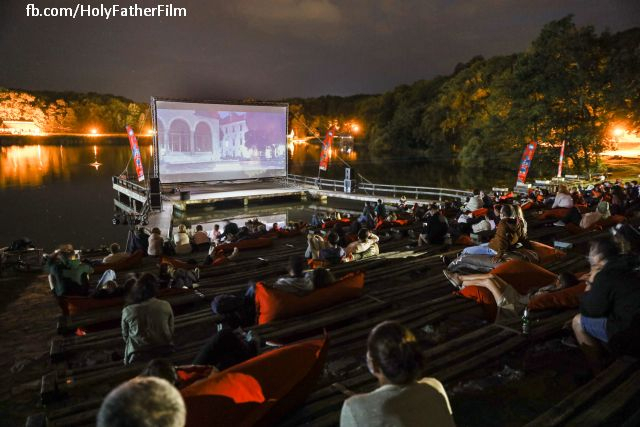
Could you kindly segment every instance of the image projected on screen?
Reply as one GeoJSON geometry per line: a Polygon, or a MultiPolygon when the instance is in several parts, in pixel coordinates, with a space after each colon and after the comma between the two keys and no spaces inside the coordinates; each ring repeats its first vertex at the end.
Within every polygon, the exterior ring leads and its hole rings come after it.
{"type": "Polygon", "coordinates": [[[242,105],[208,104],[165,101],[156,101],[157,150],[159,161],[159,180],[164,183],[250,179],[282,176],[286,176],[287,146],[287,110],[286,106],[242,105]]]}

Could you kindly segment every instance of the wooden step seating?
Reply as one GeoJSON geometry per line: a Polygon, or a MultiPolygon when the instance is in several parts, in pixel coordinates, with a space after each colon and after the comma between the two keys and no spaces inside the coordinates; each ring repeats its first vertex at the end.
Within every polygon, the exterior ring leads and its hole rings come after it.
{"type": "MultiPolygon", "coordinates": [[[[303,246],[296,248],[288,248],[278,256],[271,257],[271,252],[266,252],[262,254],[270,262],[266,266],[259,262],[253,262],[254,257],[248,265],[244,262],[237,262],[233,264],[213,267],[202,271],[199,286],[192,295],[168,298],[173,305],[192,303],[197,304],[202,298],[209,300],[222,293],[229,293],[238,292],[241,287],[246,287],[247,282],[258,277],[267,279],[274,276],[286,274],[286,264],[289,257],[294,254],[300,254],[303,246]],[[225,286],[231,283],[238,283],[237,287],[229,288],[225,286]]],[[[122,307],[113,307],[108,309],[94,311],[73,316],[59,316],[58,321],[58,332],[62,334],[73,332],[79,328],[83,329],[98,324],[119,321],[122,307]]],[[[393,250],[407,244],[405,242],[391,241],[382,245],[381,251],[393,250]]],[[[367,259],[357,263],[367,263],[375,261],[375,259],[367,259]]],[[[353,263],[346,263],[345,267],[353,263]]]]}
{"type": "MultiPolygon", "coordinates": [[[[526,347],[532,343],[542,340],[559,331],[563,324],[573,316],[576,312],[568,311],[540,318],[535,321],[529,336],[523,336],[516,328],[519,323],[512,324],[513,330],[491,324],[434,347],[426,351],[429,366],[424,374],[437,378],[447,386],[473,371],[497,363],[504,354],[526,347]]],[[[327,426],[338,425],[341,408],[344,401],[349,395],[371,391],[377,387],[376,379],[366,371],[363,360],[361,369],[352,371],[354,375],[346,375],[344,379],[319,389],[310,396],[303,407],[282,421],[281,426],[296,426],[300,425],[327,426]]]]}
{"type": "MultiPolygon", "coordinates": [[[[380,299],[374,299],[375,305],[368,303],[373,297],[351,303],[354,307],[336,317],[332,310],[327,310],[324,317],[314,313],[314,320],[310,322],[306,320],[302,321],[302,326],[308,330],[312,327],[321,327],[335,321],[341,320],[341,315],[347,318],[351,314],[359,314],[370,309],[376,309],[380,299]],[[359,304],[364,306],[358,308],[359,304]]],[[[90,371],[93,375],[102,368],[109,369],[113,366],[118,366],[120,362],[113,362],[102,365],[72,370],[64,367],[55,372],[43,376],[43,392],[46,401],[60,382],[55,380],[62,376],[67,377],[76,376],[86,371],[90,371]],[[53,385],[54,390],[50,390],[53,385]]],[[[89,340],[86,346],[79,344],[84,337],[76,337],[69,340],[65,349],[65,342],[57,342],[54,346],[54,359],[59,360],[62,355],[67,356],[73,351],[78,352],[98,347],[99,340],[89,340]]],[[[375,272],[367,273],[367,282],[387,280],[391,274],[399,275],[398,269],[402,268],[405,273],[413,268],[424,268],[420,259],[410,260],[411,266],[400,263],[392,268],[385,266],[387,268],[380,268],[375,272]]],[[[194,323],[201,322],[207,326],[201,335],[201,340],[194,340],[190,337],[190,343],[180,348],[180,353],[186,353],[190,359],[202,344],[213,332],[212,323],[203,313],[199,313],[200,319],[195,320],[188,325],[193,327],[194,323]]],[[[285,321],[282,326],[278,326],[275,335],[279,337],[285,337],[288,333],[301,332],[298,327],[284,326],[293,324],[289,321],[285,321]]],[[[110,332],[107,341],[111,344],[117,343],[118,349],[122,348],[121,338],[118,337],[116,332],[110,332]]],[[[272,327],[272,325],[265,325],[257,328],[272,327]]],[[[400,289],[395,290],[399,293],[403,291],[400,289]]]]}
{"type": "MultiPolygon", "coordinates": [[[[348,351],[356,351],[361,352],[367,335],[372,327],[380,321],[391,318],[396,319],[412,327],[418,327],[436,321],[444,316],[447,310],[451,313],[459,313],[473,308],[474,303],[468,300],[447,295],[438,299],[421,303],[416,306],[399,308],[392,311],[388,310],[376,316],[366,318],[355,324],[350,322],[348,326],[331,332],[332,347],[330,351],[331,357],[338,354],[343,355],[348,351]]],[[[293,331],[281,328],[277,323],[254,328],[264,337],[271,339],[278,338],[278,335],[286,335],[293,331]],[[275,334],[268,334],[267,327],[275,328],[275,334]]],[[[410,299],[414,296],[416,290],[420,289],[420,285],[414,284],[404,286],[395,290],[398,294],[410,299]]],[[[439,281],[445,292],[450,290],[450,286],[439,277],[431,277],[425,280],[425,284],[434,284],[439,281]]],[[[390,294],[395,289],[386,289],[378,295],[390,294]]],[[[131,373],[136,374],[140,368],[131,373]]],[[[304,323],[308,323],[306,319],[302,319],[304,323]]],[[[81,416],[79,413],[72,416],[81,416]]],[[[332,311],[343,311],[337,309],[332,311]]]]}
{"type": "Polygon", "coordinates": [[[626,422],[628,426],[640,424],[630,424],[638,420],[637,416],[640,409],[640,360],[624,356],[619,358],[592,380],[568,396],[546,412],[530,422],[525,426],[532,427],[576,426],[583,427],[613,425],[621,426],[626,422]]]}
{"type": "MultiPolygon", "coordinates": [[[[475,308],[473,302],[449,294],[443,297],[421,303],[414,307],[409,308],[405,307],[391,310],[385,310],[384,314],[380,314],[380,310],[389,304],[374,301],[373,310],[366,310],[370,313],[378,313],[377,316],[368,316],[357,322],[352,321],[356,313],[352,311],[348,324],[338,329],[330,331],[331,346],[337,348],[343,343],[349,343],[361,346],[372,326],[385,319],[392,318],[404,321],[411,319],[420,318],[418,323],[425,324],[441,319],[448,313],[457,313],[475,308]]],[[[48,415],[49,425],[63,425],[71,421],[69,417],[76,419],[92,420],[101,400],[97,400],[92,404],[82,403],[77,405],[77,411],[70,411],[68,407],[60,410],[54,410],[48,415]],[[88,410],[91,414],[87,415],[81,415],[88,410]]],[[[258,333],[265,339],[276,340],[281,337],[285,337],[292,333],[298,334],[301,327],[309,328],[309,321],[306,317],[298,321],[278,322],[253,328],[258,333]],[[284,323],[290,323],[286,327],[284,323]]],[[[321,319],[322,313],[316,313],[312,322],[317,324],[317,330],[328,324],[326,319],[321,319]]],[[[410,286],[406,286],[395,290],[399,293],[410,292],[413,296],[420,285],[414,284],[410,286]]],[[[336,316],[336,313],[343,312],[342,307],[336,307],[332,310],[326,310],[328,315],[336,316]]],[[[132,375],[138,374],[142,366],[137,366],[132,375]]],[[[446,285],[448,290],[450,286],[440,282],[440,285],[446,285]]],[[[433,278],[424,281],[434,282],[433,278]]]]}
{"type": "MultiPolygon", "coordinates": [[[[60,361],[72,353],[76,353],[92,349],[103,348],[121,344],[121,332],[119,326],[108,330],[90,333],[85,336],[55,337],[52,341],[50,348],[50,356],[53,362],[60,361]]],[[[379,281],[389,277],[399,276],[403,273],[409,273],[415,269],[423,269],[426,265],[424,260],[416,258],[407,263],[400,260],[364,260],[359,262],[343,264],[332,269],[338,277],[355,268],[367,272],[365,279],[367,283],[379,281]],[[396,266],[390,266],[393,262],[396,266]]],[[[176,329],[196,327],[198,323],[215,323],[220,318],[212,318],[210,308],[208,307],[190,313],[176,316],[176,329]]],[[[240,284],[219,289],[216,294],[244,292],[247,286],[246,282],[240,284]]],[[[176,336],[181,335],[176,331],[176,336]]]]}

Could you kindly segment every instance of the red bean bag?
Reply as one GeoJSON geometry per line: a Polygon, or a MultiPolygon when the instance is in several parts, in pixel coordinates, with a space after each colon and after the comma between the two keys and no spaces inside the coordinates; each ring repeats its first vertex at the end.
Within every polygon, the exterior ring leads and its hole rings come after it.
{"type": "Polygon", "coordinates": [[[551,209],[543,211],[543,213],[538,216],[537,219],[542,220],[550,219],[554,219],[559,220],[563,218],[569,213],[570,209],[568,208],[554,208],[556,209],[551,209]]]}
{"type": "Polygon", "coordinates": [[[586,286],[584,282],[579,284],[559,291],[547,293],[536,296],[529,301],[528,306],[530,310],[562,309],[579,307],[579,298],[584,293],[586,286]]]}
{"type": "Polygon", "coordinates": [[[142,250],[137,250],[128,257],[113,263],[106,263],[97,265],[93,267],[94,273],[103,273],[109,269],[113,270],[117,272],[127,270],[138,266],[142,264],[142,260],[145,254],[142,250]]]}
{"type": "Polygon", "coordinates": [[[456,240],[454,244],[457,245],[470,246],[474,246],[475,244],[471,237],[467,235],[460,235],[456,240]]]}
{"type": "Polygon", "coordinates": [[[540,264],[544,264],[559,260],[566,256],[565,252],[558,250],[550,246],[534,241],[530,241],[531,249],[538,255],[540,264]]]}
{"type": "Polygon", "coordinates": [[[528,210],[533,207],[534,203],[534,202],[530,200],[530,201],[527,202],[521,205],[521,208],[523,211],[528,210]]]}
{"type": "Polygon", "coordinates": [[[492,293],[487,288],[476,286],[467,286],[457,292],[457,294],[473,300],[480,304],[483,310],[486,319],[492,322],[495,320],[497,313],[497,305],[492,293]]]}
{"type": "Polygon", "coordinates": [[[471,212],[473,217],[475,218],[479,217],[484,216],[488,213],[488,209],[486,208],[481,208],[471,212]]]}
{"type": "Polygon", "coordinates": [[[347,274],[326,288],[318,289],[305,296],[299,296],[279,290],[270,288],[259,282],[256,286],[255,302],[258,315],[258,324],[264,324],[274,320],[290,318],[299,315],[308,314],[360,296],[363,290],[365,274],[361,272],[347,274]]]}
{"type": "MultiPolygon", "coordinates": [[[[82,313],[113,307],[124,307],[124,297],[106,298],[97,298],[81,296],[63,296],[61,297],[57,297],[58,303],[64,315],[76,315],[82,313]]],[[[168,289],[163,289],[158,291],[156,297],[162,299],[173,296],[192,292],[192,290],[186,289],[177,289],[172,288],[168,289]]]]}
{"type": "Polygon", "coordinates": [[[327,348],[327,338],[290,345],[268,352],[218,373],[212,373],[207,378],[197,381],[181,390],[187,410],[187,427],[233,426],[270,426],[275,424],[285,415],[294,410],[303,403],[312,390],[324,366],[327,348]]]}
{"type": "Polygon", "coordinates": [[[215,247],[215,253],[228,252],[232,252],[235,247],[241,250],[254,249],[269,247],[273,245],[273,239],[269,238],[258,238],[256,239],[252,239],[242,240],[235,242],[224,243],[219,245],[215,247]]]}
{"type": "Polygon", "coordinates": [[[543,287],[553,283],[556,279],[557,275],[549,271],[538,265],[524,261],[515,259],[502,263],[490,271],[491,273],[499,277],[503,280],[508,283],[519,293],[523,295],[527,294],[530,289],[543,287]]]}

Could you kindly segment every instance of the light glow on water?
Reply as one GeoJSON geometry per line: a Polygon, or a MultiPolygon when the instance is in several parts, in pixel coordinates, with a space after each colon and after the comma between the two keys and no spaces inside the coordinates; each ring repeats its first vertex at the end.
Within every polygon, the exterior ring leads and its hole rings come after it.
{"type": "Polygon", "coordinates": [[[0,150],[0,187],[18,186],[21,187],[29,187],[42,185],[45,176],[50,175],[61,177],[68,175],[66,168],[66,158],[62,153],[65,149],[50,146],[32,145],[26,146],[16,146],[2,147],[0,150]]]}

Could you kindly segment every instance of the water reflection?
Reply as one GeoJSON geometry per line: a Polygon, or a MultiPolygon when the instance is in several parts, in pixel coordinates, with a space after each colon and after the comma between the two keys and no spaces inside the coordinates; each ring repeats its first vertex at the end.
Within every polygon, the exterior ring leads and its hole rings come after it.
{"type": "Polygon", "coordinates": [[[93,167],[96,169],[96,172],[102,164],[103,163],[98,162],[98,157],[97,152],[98,154],[97,146],[95,145],[93,146],[94,158],[94,162],[89,164],[93,167]]]}
{"type": "Polygon", "coordinates": [[[37,186],[42,185],[46,177],[55,177],[58,179],[68,180],[70,175],[67,167],[68,163],[75,161],[74,157],[65,155],[64,147],[33,145],[27,146],[16,146],[2,147],[0,150],[0,188],[13,186],[24,187],[37,186]]]}

